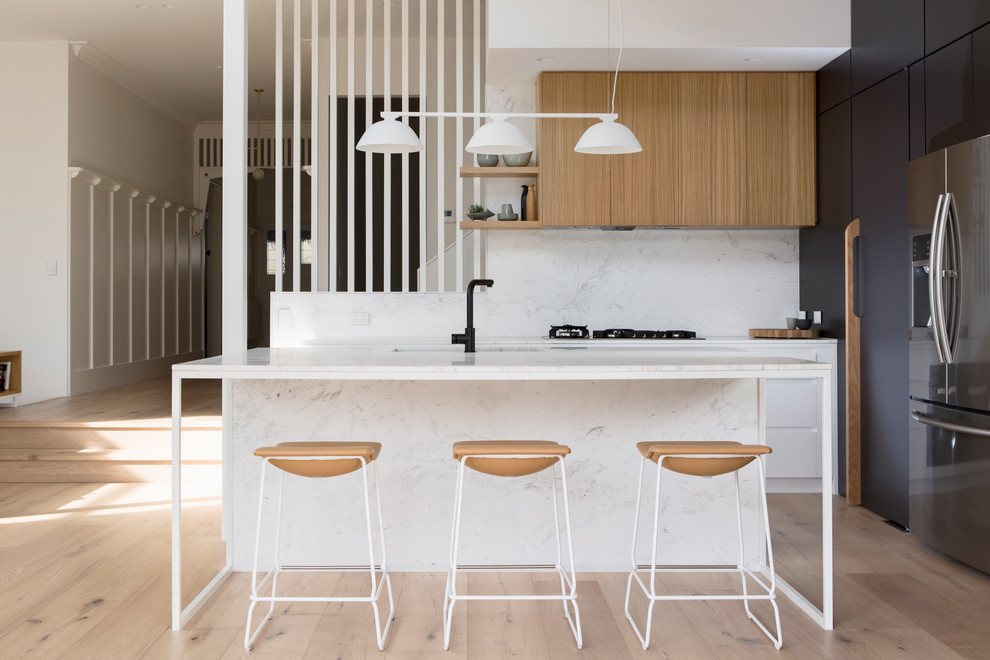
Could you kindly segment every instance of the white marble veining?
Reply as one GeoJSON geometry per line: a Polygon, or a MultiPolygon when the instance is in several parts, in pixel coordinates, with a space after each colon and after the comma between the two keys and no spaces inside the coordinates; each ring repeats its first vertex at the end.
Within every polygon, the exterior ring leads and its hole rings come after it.
{"type": "MultiPolygon", "coordinates": [[[[582,381],[578,382],[286,381],[238,380],[234,386],[234,571],[250,566],[257,496],[257,460],[250,454],[253,448],[283,441],[354,439],[383,442],[379,464],[390,561],[398,570],[435,570],[446,562],[456,467],[449,450],[454,441],[480,439],[550,439],[570,445],[574,453],[566,460],[578,568],[622,570],[628,559],[639,456],[633,444],[646,439],[756,441],[756,387],[753,381],[582,381]]],[[[499,479],[471,472],[467,480],[462,560],[466,563],[552,563],[548,473],[515,479],[499,479]]],[[[288,501],[298,503],[285,513],[285,562],[292,563],[359,563],[363,549],[358,475],[329,480],[288,479],[286,489],[288,501]]],[[[669,473],[665,474],[665,559],[675,563],[735,561],[736,535],[715,535],[710,530],[734,529],[731,478],[699,480],[669,473]]],[[[747,499],[747,523],[755,530],[753,499],[747,499]]],[[[753,543],[748,552],[755,558],[758,551],[753,543]]]]}

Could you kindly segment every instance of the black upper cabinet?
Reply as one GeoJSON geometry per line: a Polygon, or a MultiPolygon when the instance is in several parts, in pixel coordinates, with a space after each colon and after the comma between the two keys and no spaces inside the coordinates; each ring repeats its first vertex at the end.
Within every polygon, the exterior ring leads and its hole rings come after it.
{"type": "Polygon", "coordinates": [[[816,90],[817,112],[821,113],[838,104],[848,99],[851,95],[850,80],[851,68],[851,51],[849,49],[816,72],[816,90]]]}
{"type": "Polygon", "coordinates": [[[925,0],[852,0],[851,7],[852,46],[851,61],[852,94],[856,94],[924,57],[925,0]]]}
{"type": "Polygon", "coordinates": [[[927,154],[925,96],[925,62],[921,61],[909,67],[909,110],[910,132],[909,157],[912,160],[927,154]]]}
{"type": "Polygon", "coordinates": [[[972,36],[967,36],[925,58],[925,107],[927,146],[927,153],[975,138],[974,128],[973,63],[972,36]]]}
{"type": "Polygon", "coordinates": [[[861,250],[863,286],[861,333],[861,361],[862,501],[866,507],[903,525],[908,523],[908,349],[907,336],[903,329],[908,320],[910,256],[907,249],[909,124],[909,73],[902,71],[852,98],[852,213],[861,220],[861,250]]]}
{"type": "Polygon", "coordinates": [[[925,4],[925,53],[930,54],[957,39],[990,22],[990,0],[928,0],[925,4]]]}
{"type": "Polygon", "coordinates": [[[973,33],[972,37],[973,57],[973,79],[974,123],[973,129],[974,137],[990,134],[990,26],[986,26],[973,33]]]}

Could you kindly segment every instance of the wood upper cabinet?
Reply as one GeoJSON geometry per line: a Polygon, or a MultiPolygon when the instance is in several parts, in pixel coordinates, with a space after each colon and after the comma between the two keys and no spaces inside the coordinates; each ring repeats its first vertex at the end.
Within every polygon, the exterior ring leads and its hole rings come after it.
{"type": "Polygon", "coordinates": [[[797,73],[755,73],[746,75],[746,199],[747,217],[742,224],[761,226],[810,226],[815,224],[815,147],[814,84],[813,74],[797,73]]]}
{"type": "Polygon", "coordinates": [[[680,106],[678,130],[680,134],[679,166],[682,170],[682,204],[676,225],[691,226],[746,225],[746,164],[743,158],[746,148],[746,81],[737,74],[725,73],[698,73],[694,74],[673,74],[681,76],[682,96],[680,106]]]}
{"type": "MultiPolygon", "coordinates": [[[[597,120],[561,119],[544,119],[539,122],[538,154],[541,171],[541,179],[537,189],[539,208],[538,216],[543,226],[594,225],[609,225],[609,157],[575,153],[573,149],[583,132],[597,120]]],[[[540,77],[538,90],[540,106],[547,112],[563,111],[556,108],[568,108],[566,112],[606,112],[608,97],[608,73],[578,73],[574,74],[544,74],[540,77]]]]}
{"type": "MultiPolygon", "coordinates": [[[[815,82],[813,73],[621,72],[615,104],[620,122],[628,126],[642,143],[643,153],[607,156],[577,154],[572,150],[581,134],[593,122],[570,119],[539,120],[538,150],[542,170],[540,212],[543,226],[610,225],[663,226],[806,226],[815,224],[815,82]]],[[[608,112],[611,76],[604,72],[546,72],[540,75],[538,96],[541,112],[608,112]]]]}
{"type": "MultiPolygon", "coordinates": [[[[679,224],[682,191],[681,146],[681,132],[677,130],[681,92],[678,74],[633,72],[620,74],[616,96],[616,108],[621,108],[618,121],[628,127],[639,139],[643,149],[641,153],[609,156],[611,180],[610,219],[612,225],[662,225],[679,224]]],[[[584,154],[583,158],[603,158],[584,154]]],[[[607,76],[610,84],[612,75],[600,74],[607,76]]]]}

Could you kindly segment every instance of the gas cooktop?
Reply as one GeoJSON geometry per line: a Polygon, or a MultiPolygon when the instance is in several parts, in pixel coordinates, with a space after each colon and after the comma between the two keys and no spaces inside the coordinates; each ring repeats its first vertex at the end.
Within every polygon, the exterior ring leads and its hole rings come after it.
{"type": "Polygon", "coordinates": [[[562,325],[550,327],[549,338],[554,339],[684,339],[704,339],[697,337],[696,331],[684,330],[638,330],[623,328],[613,328],[601,330],[595,330],[589,333],[587,326],[562,325]]]}

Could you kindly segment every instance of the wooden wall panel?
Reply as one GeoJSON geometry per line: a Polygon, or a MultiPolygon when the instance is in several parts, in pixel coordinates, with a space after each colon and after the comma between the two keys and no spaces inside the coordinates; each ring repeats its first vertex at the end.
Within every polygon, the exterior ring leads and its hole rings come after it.
{"type": "MultiPolygon", "coordinates": [[[[539,124],[538,149],[541,177],[538,190],[539,216],[543,224],[553,226],[584,225],[609,225],[610,157],[575,153],[573,149],[585,130],[598,120],[558,119],[540,119],[539,124]]],[[[609,105],[609,75],[603,72],[579,73],[550,73],[541,74],[538,89],[539,106],[542,112],[607,112],[609,105]]]]}

